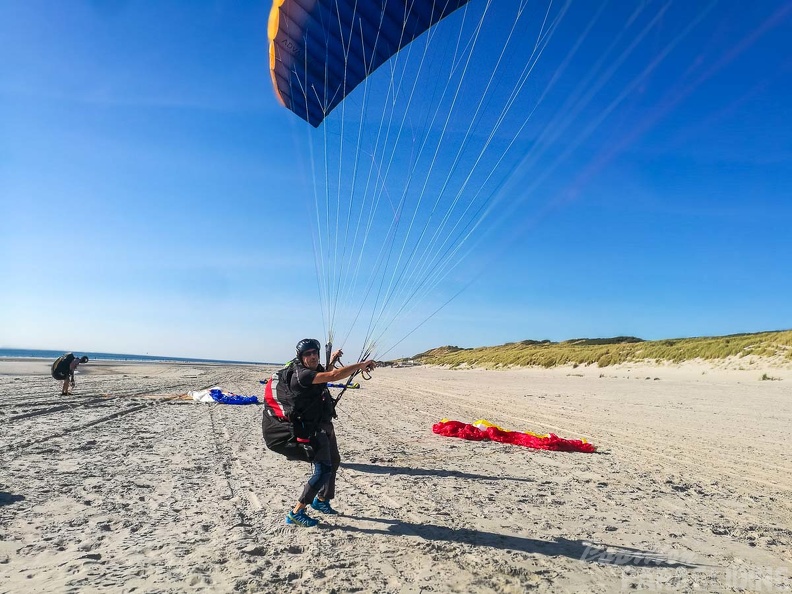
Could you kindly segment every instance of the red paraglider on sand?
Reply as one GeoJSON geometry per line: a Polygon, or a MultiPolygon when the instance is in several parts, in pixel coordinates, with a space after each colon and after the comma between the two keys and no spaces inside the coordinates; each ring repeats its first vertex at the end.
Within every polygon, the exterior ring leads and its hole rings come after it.
{"type": "Polygon", "coordinates": [[[494,441],[512,444],[530,448],[557,451],[592,453],[596,451],[595,445],[583,440],[573,440],[561,438],[553,434],[542,435],[526,432],[507,431],[484,420],[480,420],[473,424],[444,419],[432,426],[433,432],[439,435],[477,441],[494,441]]]}

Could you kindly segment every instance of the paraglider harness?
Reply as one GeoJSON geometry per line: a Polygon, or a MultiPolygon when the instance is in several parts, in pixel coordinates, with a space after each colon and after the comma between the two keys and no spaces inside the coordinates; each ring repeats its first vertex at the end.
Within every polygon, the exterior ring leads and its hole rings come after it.
{"type": "Polygon", "coordinates": [[[262,421],[262,431],[266,446],[273,451],[283,455],[292,460],[312,461],[314,457],[314,448],[311,443],[316,428],[307,424],[295,410],[295,396],[290,386],[292,377],[296,370],[296,360],[292,360],[283,368],[273,373],[265,385],[264,398],[264,411],[262,421]]]}
{"type": "MultiPolygon", "coordinates": [[[[295,395],[291,388],[291,380],[300,362],[296,358],[274,373],[266,382],[264,393],[264,410],[262,420],[262,432],[267,448],[286,457],[291,460],[312,461],[315,455],[315,436],[318,428],[315,423],[306,421],[295,409],[295,395]]],[[[338,403],[346,390],[351,384],[356,374],[352,374],[337,397],[331,399],[333,418],[337,417],[335,410],[338,403]]],[[[363,379],[371,379],[364,372],[363,379]]]]}
{"type": "Polygon", "coordinates": [[[74,353],[66,353],[54,361],[51,368],[51,374],[54,379],[62,381],[68,378],[71,370],[70,367],[75,358],[74,353]]]}

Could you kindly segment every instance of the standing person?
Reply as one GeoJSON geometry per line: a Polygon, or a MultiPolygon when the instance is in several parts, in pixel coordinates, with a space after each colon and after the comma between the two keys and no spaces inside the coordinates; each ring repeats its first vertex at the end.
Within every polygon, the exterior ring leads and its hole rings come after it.
{"type": "Polygon", "coordinates": [[[63,380],[61,395],[68,395],[70,386],[73,388],[75,384],[74,375],[76,368],[81,364],[88,363],[89,359],[86,355],[78,358],[72,353],[66,353],[57,359],[53,364],[51,369],[52,377],[57,380],[63,380]]]}
{"type": "Polygon", "coordinates": [[[340,455],[332,421],[335,416],[335,405],[327,386],[327,382],[333,382],[346,378],[359,371],[369,371],[377,365],[372,360],[332,369],[343,353],[339,350],[332,354],[330,363],[331,371],[326,371],[319,361],[321,344],[315,339],[303,339],[296,346],[295,372],[291,375],[290,388],[294,396],[294,416],[299,419],[307,434],[297,437],[310,438],[314,448],[313,473],[305,485],[297,503],[287,515],[285,523],[305,527],[315,526],[319,521],[308,516],[305,510],[308,505],[321,513],[330,514],[338,513],[332,507],[330,501],[334,498],[336,474],[340,464],[340,455]]]}

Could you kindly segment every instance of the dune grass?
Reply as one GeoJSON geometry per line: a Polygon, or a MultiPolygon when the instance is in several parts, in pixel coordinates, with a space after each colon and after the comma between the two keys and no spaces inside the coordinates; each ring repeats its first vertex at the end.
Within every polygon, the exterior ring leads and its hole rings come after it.
{"type": "Polygon", "coordinates": [[[712,337],[699,337],[646,341],[633,337],[618,337],[607,339],[575,339],[559,342],[529,340],[490,347],[462,348],[451,346],[440,347],[417,355],[412,359],[423,363],[458,367],[462,365],[489,368],[539,366],[547,368],[564,365],[595,365],[602,367],[626,362],[649,361],[667,361],[676,363],[696,359],[711,360],[752,355],[764,357],[783,357],[792,362],[792,330],[712,337]]]}

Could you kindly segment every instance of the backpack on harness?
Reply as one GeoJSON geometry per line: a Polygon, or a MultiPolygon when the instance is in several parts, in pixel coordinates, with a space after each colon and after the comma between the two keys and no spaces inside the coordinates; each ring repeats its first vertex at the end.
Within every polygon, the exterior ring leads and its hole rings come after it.
{"type": "Polygon", "coordinates": [[[294,363],[292,362],[285,367],[272,374],[265,386],[264,397],[264,409],[262,421],[262,432],[267,448],[286,457],[291,460],[312,461],[314,456],[314,449],[311,443],[314,431],[299,419],[294,413],[294,395],[290,388],[290,382],[295,369],[294,363]]]}
{"type": "Polygon", "coordinates": [[[62,381],[68,378],[70,371],[70,366],[75,357],[73,353],[66,353],[55,360],[51,368],[51,374],[54,379],[62,381]]]}

